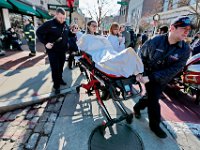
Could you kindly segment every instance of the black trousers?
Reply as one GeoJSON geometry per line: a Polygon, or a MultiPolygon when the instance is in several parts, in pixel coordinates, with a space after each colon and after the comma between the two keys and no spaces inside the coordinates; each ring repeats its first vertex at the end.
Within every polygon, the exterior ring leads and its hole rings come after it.
{"type": "Polygon", "coordinates": [[[140,99],[138,103],[134,106],[135,108],[141,110],[146,108],[146,107],[148,108],[148,112],[149,122],[150,127],[155,128],[157,128],[159,125],[161,121],[161,117],[160,108],[159,99],[161,95],[163,88],[162,86],[157,83],[153,82],[148,82],[150,83],[145,84],[147,95],[147,97],[144,97],[140,99]]]}
{"type": "Polygon", "coordinates": [[[36,45],[35,41],[29,41],[31,42],[27,42],[29,48],[31,52],[32,53],[36,53],[36,45]]]}
{"type": "Polygon", "coordinates": [[[72,69],[72,66],[76,65],[75,64],[74,55],[75,54],[69,53],[68,63],[68,67],[72,69]]]}
{"type": "Polygon", "coordinates": [[[47,54],[48,52],[48,56],[49,60],[52,73],[52,77],[54,85],[55,88],[59,88],[60,86],[60,82],[62,81],[62,77],[63,69],[65,61],[65,52],[60,52],[52,49],[50,52],[48,50],[47,54]]]}

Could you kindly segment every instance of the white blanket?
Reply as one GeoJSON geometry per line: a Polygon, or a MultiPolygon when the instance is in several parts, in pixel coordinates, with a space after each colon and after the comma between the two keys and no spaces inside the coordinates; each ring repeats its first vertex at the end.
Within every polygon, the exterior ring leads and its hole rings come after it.
{"type": "Polygon", "coordinates": [[[128,48],[123,50],[120,52],[116,52],[113,48],[109,41],[104,37],[102,36],[97,36],[88,34],[84,34],[80,39],[77,44],[80,50],[84,51],[92,56],[93,61],[94,61],[97,68],[104,72],[108,74],[111,74],[117,76],[121,76],[128,77],[132,75],[137,75],[138,73],[142,73],[144,70],[143,64],[140,58],[139,57],[132,48],[128,48]]]}

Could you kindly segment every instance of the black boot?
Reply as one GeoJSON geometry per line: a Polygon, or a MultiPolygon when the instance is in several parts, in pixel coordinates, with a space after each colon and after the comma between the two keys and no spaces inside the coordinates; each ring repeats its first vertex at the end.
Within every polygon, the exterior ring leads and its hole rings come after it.
{"type": "Polygon", "coordinates": [[[63,79],[60,81],[60,85],[62,85],[66,86],[67,84],[63,79]]]}
{"type": "Polygon", "coordinates": [[[53,87],[55,90],[55,94],[60,94],[60,86],[56,85],[53,85],[53,87]]]}
{"type": "Polygon", "coordinates": [[[160,138],[166,138],[167,136],[167,134],[163,131],[165,130],[161,130],[163,129],[159,126],[155,127],[156,126],[151,126],[150,124],[149,128],[150,126],[151,131],[155,133],[155,135],[159,137],[160,138]]]}
{"type": "Polygon", "coordinates": [[[135,118],[140,119],[141,117],[140,109],[137,107],[137,104],[133,107],[135,118]]]}
{"type": "Polygon", "coordinates": [[[143,96],[143,98],[142,96],[138,102],[137,102],[133,108],[134,112],[136,118],[139,119],[141,118],[141,115],[140,110],[142,110],[146,108],[148,103],[148,97],[147,96],[143,96]]]}

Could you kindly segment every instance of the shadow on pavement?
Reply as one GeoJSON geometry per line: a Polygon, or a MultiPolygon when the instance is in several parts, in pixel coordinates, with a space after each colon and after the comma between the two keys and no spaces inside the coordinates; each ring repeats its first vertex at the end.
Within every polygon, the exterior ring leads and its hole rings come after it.
{"type": "Polygon", "coordinates": [[[28,93],[32,93],[34,94],[38,92],[41,87],[46,81],[47,80],[46,76],[50,71],[50,69],[46,69],[48,70],[40,71],[37,76],[33,77],[30,78],[23,83],[15,90],[0,96],[0,99],[7,98],[5,99],[9,100],[15,95],[19,95],[17,96],[22,99],[27,96],[28,93]],[[18,93],[19,92],[21,93],[18,93]]]}

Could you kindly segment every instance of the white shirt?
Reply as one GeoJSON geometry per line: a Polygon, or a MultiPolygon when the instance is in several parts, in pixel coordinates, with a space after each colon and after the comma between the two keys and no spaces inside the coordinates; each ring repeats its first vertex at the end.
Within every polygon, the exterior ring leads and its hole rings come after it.
{"type": "Polygon", "coordinates": [[[76,33],[77,41],[78,41],[83,34],[81,31],[79,31],[76,33]]]}

